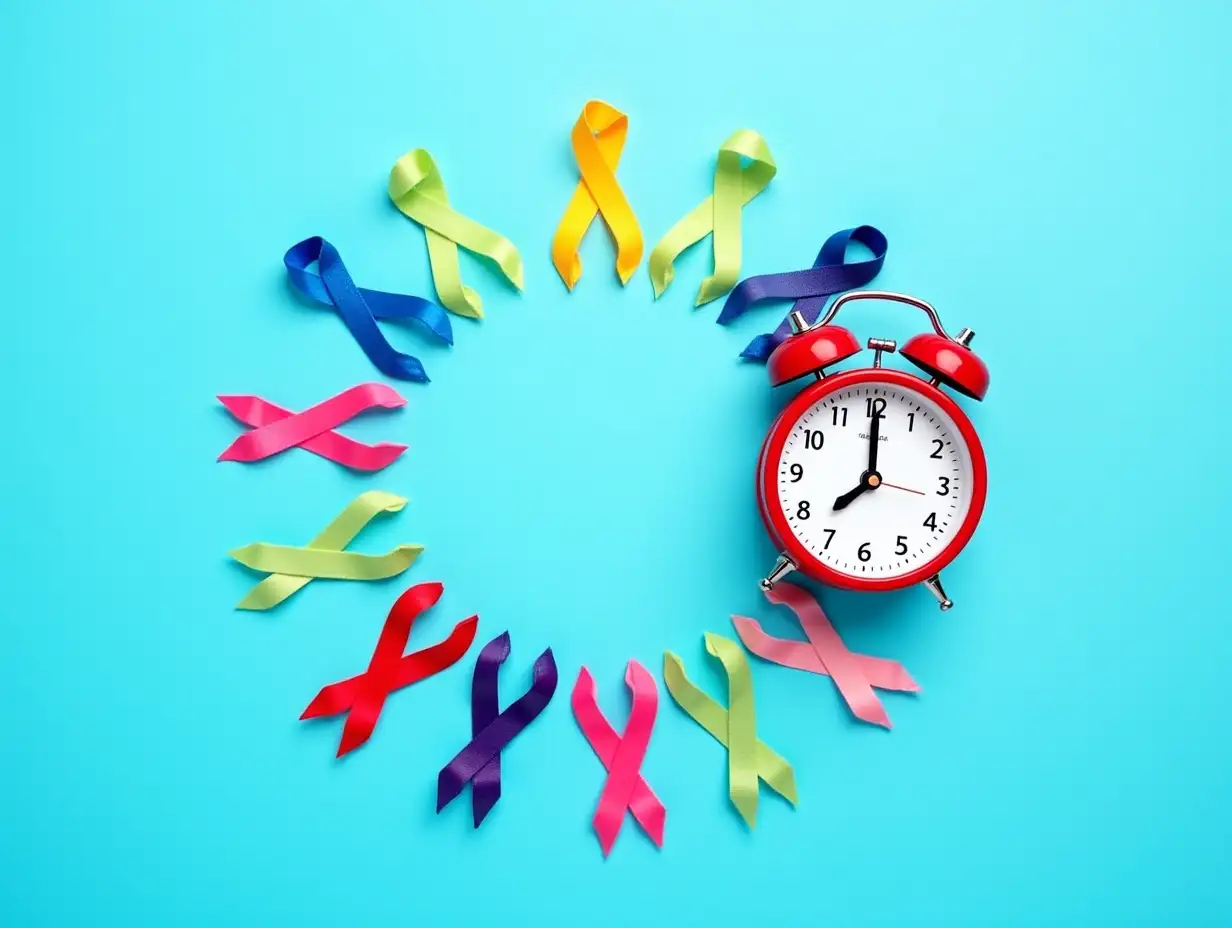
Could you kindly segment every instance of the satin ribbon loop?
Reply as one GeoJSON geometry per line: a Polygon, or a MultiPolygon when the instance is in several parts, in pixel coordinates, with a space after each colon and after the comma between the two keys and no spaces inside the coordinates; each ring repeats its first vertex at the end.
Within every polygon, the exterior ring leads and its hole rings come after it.
{"type": "Polygon", "coordinates": [[[627,115],[603,101],[591,100],[586,103],[572,130],[571,141],[580,175],[580,180],[555,232],[552,244],[552,261],[568,289],[572,290],[582,276],[582,265],[578,252],[582,239],[596,216],[601,214],[611,233],[617,247],[616,270],[622,284],[627,284],[641,259],[644,247],[640,226],[615,175],[627,135],[628,121],[627,115]]]}
{"type": "Polygon", "coordinates": [[[453,665],[466,653],[476,636],[478,616],[472,616],[458,623],[444,641],[404,656],[413,624],[418,616],[436,604],[443,592],[441,583],[422,583],[409,588],[395,602],[384,623],[367,670],[360,674],[323,687],[299,717],[304,720],[347,713],[336,757],[341,757],[367,742],[371,736],[389,694],[427,678],[453,665]]]}
{"type": "Polygon", "coordinates": [[[504,277],[520,291],[524,288],[523,263],[517,249],[507,238],[461,214],[451,206],[442,177],[433,158],[427,150],[419,148],[405,154],[397,160],[390,173],[388,193],[395,206],[405,215],[424,228],[431,271],[438,298],[447,309],[459,315],[475,318],[482,318],[482,299],[474,289],[462,283],[458,253],[459,246],[492,262],[504,277]]]}
{"type": "Polygon", "coordinates": [[[498,680],[500,667],[510,654],[510,637],[506,631],[483,647],[477,660],[472,681],[472,740],[442,768],[438,775],[437,813],[441,811],[464,790],[467,783],[472,784],[472,810],[474,827],[478,828],[501,796],[500,753],[539,716],[554,695],[558,681],[557,667],[550,647],[534,661],[531,688],[503,711],[499,710],[498,680]]]}
{"type": "Polygon", "coordinates": [[[422,364],[413,356],[396,351],[385,338],[377,324],[377,320],[410,320],[420,324],[440,341],[452,345],[452,331],[447,315],[442,308],[418,297],[362,289],[357,287],[336,249],[320,236],[314,236],[295,244],[283,256],[290,283],[304,296],[317,302],[334,307],[357,343],[372,362],[385,376],[418,382],[429,382],[422,364]],[[318,274],[308,270],[314,262],[318,265],[318,274]]]}
{"type": "Polygon", "coordinates": [[[299,447],[344,466],[363,471],[377,471],[389,465],[407,449],[406,445],[382,442],[375,445],[367,445],[337,433],[335,429],[368,409],[377,408],[393,409],[405,406],[406,400],[391,387],[378,383],[367,383],[353,387],[299,413],[293,413],[254,395],[219,395],[218,399],[232,415],[253,429],[236,438],[219,457],[219,461],[256,462],[294,447],[299,447]]]}
{"type": "Polygon", "coordinates": [[[671,228],[650,254],[649,269],[656,300],[668,288],[675,276],[674,262],[681,253],[712,233],[714,273],[702,281],[694,305],[700,306],[730,291],[739,278],[742,255],[741,231],[742,208],[766,188],[778,169],[763,137],[754,131],[741,129],[730,136],[719,149],[711,194],[671,228]]]}
{"type": "Polygon", "coordinates": [[[748,662],[739,646],[730,639],[711,633],[705,633],[706,650],[720,661],[728,678],[729,708],[725,709],[688,679],[682,660],[670,651],[664,654],[664,680],[669,693],[682,710],[728,750],[729,792],[731,800],[748,826],[755,827],[758,804],[758,780],[762,781],[794,806],[798,800],[793,767],[757,737],[753,687],[748,662]]]}
{"type": "MultiPolygon", "coordinates": [[[[739,283],[729,294],[717,322],[725,325],[735,320],[753,305],[766,300],[795,300],[791,311],[800,311],[809,324],[815,322],[829,297],[841,292],[863,286],[875,278],[882,268],[888,247],[887,238],[875,227],[864,225],[835,233],[826,239],[811,269],[749,277],[739,283]],[[847,248],[852,241],[863,245],[874,255],[871,259],[847,263],[846,257],[847,248]]],[[[764,362],[775,348],[791,335],[790,312],[774,332],[756,336],[740,355],[745,359],[764,362]]]]}
{"type": "Polygon", "coordinates": [[[268,573],[237,605],[238,609],[265,610],[278,605],[314,579],[377,580],[394,576],[406,570],[423,551],[423,546],[403,544],[382,555],[367,555],[343,550],[377,514],[400,512],[407,502],[406,498],[382,491],[368,491],[353,499],[330,524],[303,548],[258,542],[228,552],[230,556],[251,569],[268,573]]]}
{"type": "Polygon", "coordinates": [[[578,725],[608,773],[592,822],[605,857],[609,855],[624,821],[625,810],[629,811],[658,848],[663,845],[666,812],[662,803],[645,782],[640,771],[654,726],[658,705],[658,692],[654,679],[642,664],[630,659],[626,672],[626,682],[631,692],[632,706],[624,734],[618,734],[598,707],[595,681],[586,667],[582,666],[572,692],[571,703],[578,725]]]}
{"type": "Polygon", "coordinates": [[[902,665],[895,661],[852,653],[846,646],[817,601],[807,590],[782,580],[765,594],[770,603],[788,606],[796,615],[807,638],[807,642],[776,638],[767,634],[754,619],[732,616],[737,634],[749,651],[766,660],[787,667],[831,677],[852,714],[862,721],[891,728],[890,718],[873,688],[904,692],[919,692],[920,688],[902,665]]]}

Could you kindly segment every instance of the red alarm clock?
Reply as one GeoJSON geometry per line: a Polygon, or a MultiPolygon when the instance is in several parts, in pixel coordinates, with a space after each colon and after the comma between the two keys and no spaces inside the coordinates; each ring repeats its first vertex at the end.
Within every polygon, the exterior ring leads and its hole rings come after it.
{"type": "Polygon", "coordinates": [[[791,314],[792,335],[772,352],[767,367],[774,387],[811,374],[816,378],[787,404],[771,427],[762,446],[757,471],[758,503],[767,531],[781,553],[772,571],[760,584],[765,591],[794,570],[823,583],[848,590],[888,591],[923,582],[947,611],[952,605],[941,584],[940,573],[970,541],[984,508],[987,478],[984,451],[970,420],[941,386],[982,401],[990,382],[987,367],[968,347],[975,333],[965,327],[955,336],[947,335],[933,306],[912,296],[878,291],[855,291],[838,298],[823,318],[810,327],[798,311],[791,314]],[[866,344],[874,351],[873,366],[827,374],[826,370],[862,350],[851,330],[831,323],[844,305],[863,298],[910,304],[926,313],[935,332],[913,336],[899,352],[928,376],[924,377],[880,366],[882,353],[897,350],[895,341],[873,338],[866,344]]]}

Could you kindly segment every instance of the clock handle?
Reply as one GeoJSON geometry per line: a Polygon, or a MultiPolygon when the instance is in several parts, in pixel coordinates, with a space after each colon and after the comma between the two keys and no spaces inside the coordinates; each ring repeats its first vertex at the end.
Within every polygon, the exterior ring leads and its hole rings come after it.
{"type": "Polygon", "coordinates": [[[822,319],[815,325],[819,326],[829,325],[842,307],[849,302],[865,299],[873,299],[897,302],[912,306],[921,310],[927,315],[936,333],[950,340],[965,346],[971,339],[974,333],[966,334],[970,331],[965,329],[957,337],[949,335],[945,330],[934,307],[926,301],[910,295],[885,291],[863,290],[849,292],[837,298],[822,319]]]}

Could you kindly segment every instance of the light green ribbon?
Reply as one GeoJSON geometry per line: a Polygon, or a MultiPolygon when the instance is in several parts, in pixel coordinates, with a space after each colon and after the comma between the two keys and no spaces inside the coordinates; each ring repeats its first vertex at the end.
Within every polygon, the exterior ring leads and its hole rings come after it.
{"type": "Polygon", "coordinates": [[[730,639],[710,633],[705,633],[706,650],[721,662],[728,678],[730,708],[726,710],[688,679],[681,659],[670,651],[664,654],[664,678],[668,692],[679,706],[728,750],[730,799],[751,829],[756,823],[759,778],[794,806],[798,801],[793,768],[788,762],[757,738],[753,688],[748,662],[741,647],[730,639]]]}
{"type": "Polygon", "coordinates": [[[715,299],[731,290],[739,279],[741,260],[741,209],[768,186],[778,169],[761,134],[751,130],[738,130],[724,142],[719,151],[714,177],[713,192],[669,230],[650,255],[649,268],[656,299],[663,294],[674,278],[674,261],[684,251],[712,232],[714,273],[702,282],[695,305],[699,306],[715,299]],[[748,164],[742,166],[742,159],[748,159],[748,164]]]}
{"type": "Polygon", "coordinates": [[[442,178],[430,153],[424,149],[415,149],[400,157],[391,171],[388,187],[389,195],[399,210],[424,228],[435,289],[442,304],[454,313],[475,318],[482,317],[482,301],[478,293],[461,282],[457,245],[491,260],[510,283],[520,290],[524,287],[522,260],[515,246],[506,238],[466,217],[451,207],[442,178]]]}
{"type": "Polygon", "coordinates": [[[253,588],[236,606],[241,609],[258,610],[269,609],[287,599],[313,579],[378,580],[396,575],[407,569],[424,549],[419,545],[401,545],[381,556],[342,551],[374,517],[382,512],[397,513],[408,503],[405,498],[382,491],[368,491],[355,498],[326,528],[304,547],[254,543],[228,552],[231,557],[250,568],[271,574],[253,588]]]}

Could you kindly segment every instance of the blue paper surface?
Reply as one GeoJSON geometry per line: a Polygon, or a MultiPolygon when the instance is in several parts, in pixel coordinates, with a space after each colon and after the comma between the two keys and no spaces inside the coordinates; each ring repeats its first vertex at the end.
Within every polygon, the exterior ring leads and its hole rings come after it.
{"type": "MultiPolygon", "coordinates": [[[[1232,235],[1232,141],[1227,122],[1232,6],[1215,2],[760,3],[737,10],[703,0],[509,3],[43,1],[0,11],[3,194],[5,466],[0,663],[0,921],[10,925],[643,925],[1228,923],[1232,629],[1227,595],[1229,310],[1223,252],[1232,235]],[[339,764],[333,758],[340,722],[299,723],[298,714],[321,685],[364,670],[388,607],[408,582],[443,580],[447,592],[411,638],[421,648],[476,611],[481,642],[508,628],[514,643],[501,688],[521,693],[536,654],[553,647],[566,691],[584,661],[617,728],[627,713],[622,668],[634,656],[657,672],[668,647],[717,695],[721,678],[703,654],[703,631],[728,632],[733,611],[791,635],[789,615],[762,602],[755,583],[774,561],[753,506],[753,469],[762,434],[792,388],[771,393],[763,368],[736,360],[749,338],[779,322],[783,307],[752,311],[729,331],[691,301],[709,266],[709,243],[690,251],[657,304],[644,264],[622,291],[603,228],[585,238],[583,280],[569,295],[549,264],[549,239],[577,180],[568,131],[589,96],[617,104],[632,120],[619,176],[650,246],[708,191],[717,146],[739,126],[764,133],[781,171],[744,213],[744,275],[807,267],[831,231],[870,222],[891,242],[880,285],[932,300],[951,330],[970,325],[993,377],[986,404],[965,402],[987,447],[991,486],[982,528],[944,578],[956,608],[943,616],[925,591],[823,599],[852,650],[900,659],[924,689],[920,698],[886,695],[893,733],[853,723],[828,680],[753,661],[760,735],[796,765],[800,809],[766,795],[752,835],[726,800],[725,752],[665,699],[643,772],[668,809],[666,848],[657,853],[630,820],[606,863],[588,824],[604,775],[560,697],[503,758],[504,797],[477,833],[462,801],[434,814],[436,771],[467,741],[472,660],[390,698],[371,743],[339,764]],[[424,361],[433,383],[406,386],[407,410],[346,425],[355,438],[409,442],[411,450],[379,476],[358,476],[297,450],[251,467],[214,462],[238,429],[213,396],[248,391],[297,410],[377,374],[332,312],[297,299],[284,280],[282,252],[309,234],[335,242],[360,286],[432,297],[423,234],[388,202],[385,179],[397,156],[418,145],[433,151],[457,209],[513,239],[528,264],[522,297],[469,257],[462,274],[485,298],[485,321],[456,320],[452,350],[388,324],[390,342],[424,361]],[[232,610],[255,577],[227,561],[227,549],[257,540],[302,545],[360,491],[378,487],[411,497],[405,512],[365,529],[357,551],[421,541],[428,549],[409,574],[385,584],[319,583],[265,615],[232,610]]],[[[909,338],[924,320],[893,305],[845,313],[860,337],[909,338]]]]}

